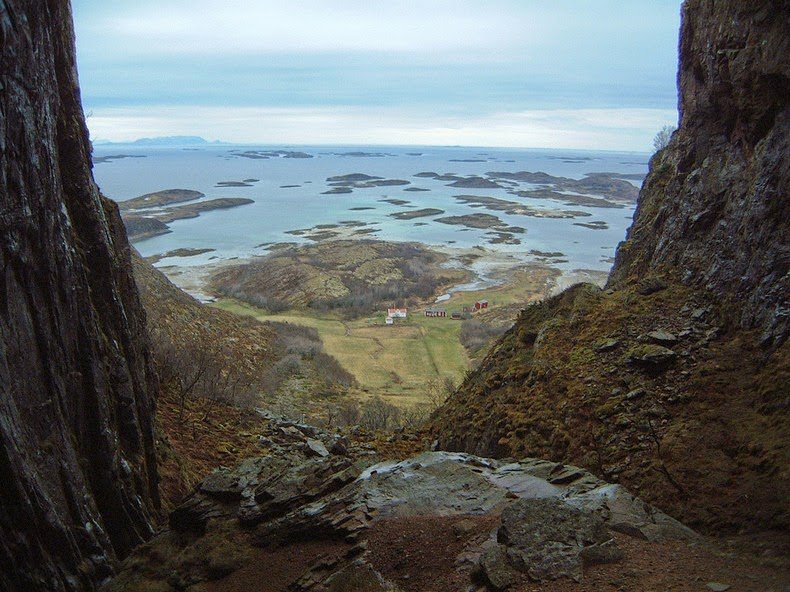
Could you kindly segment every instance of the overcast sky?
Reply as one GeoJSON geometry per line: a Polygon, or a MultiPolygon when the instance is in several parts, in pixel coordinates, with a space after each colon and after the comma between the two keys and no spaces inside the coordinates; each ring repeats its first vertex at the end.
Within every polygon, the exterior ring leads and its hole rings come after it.
{"type": "Polygon", "coordinates": [[[121,141],[147,136],[200,135],[211,140],[284,144],[420,144],[649,150],[657,129],[677,121],[676,75],[680,0],[220,0],[73,0],[83,102],[93,138],[121,141]]]}

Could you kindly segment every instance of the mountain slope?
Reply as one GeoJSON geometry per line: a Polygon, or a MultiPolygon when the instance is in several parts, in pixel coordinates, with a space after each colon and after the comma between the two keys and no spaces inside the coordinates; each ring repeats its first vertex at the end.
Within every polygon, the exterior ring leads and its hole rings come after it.
{"type": "Polygon", "coordinates": [[[442,448],[502,456],[540,456],[587,466],[606,478],[617,480],[687,523],[706,529],[787,526],[788,448],[787,389],[790,378],[790,355],[786,341],[788,330],[788,77],[787,2],[782,9],[772,2],[710,2],[691,0],[684,5],[680,49],[681,124],[668,148],[653,158],[628,239],[620,245],[607,293],[583,285],[528,309],[434,417],[432,428],[442,448]]]}

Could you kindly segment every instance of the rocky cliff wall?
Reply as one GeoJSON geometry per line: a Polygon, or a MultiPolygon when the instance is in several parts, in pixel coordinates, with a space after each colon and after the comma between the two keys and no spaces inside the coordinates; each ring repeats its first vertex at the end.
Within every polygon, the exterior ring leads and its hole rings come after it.
{"type": "Polygon", "coordinates": [[[690,0],[683,5],[679,77],[681,122],[669,146],[653,157],[627,240],[620,245],[606,292],[580,285],[526,310],[431,420],[440,448],[494,456],[533,456],[577,464],[618,482],[691,525],[709,531],[787,527],[790,517],[786,493],[790,477],[790,423],[787,419],[787,385],[790,380],[788,237],[790,164],[788,138],[790,3],[765,0],[690,0]]]}
{"type": "Polygon", "coordinates": [[[790,1],[690,0],[683,6],[678,80],[680,124],[669,147],[654,157],[627,240],[619,248],[609,284],[613,286],[657,268],[675,269],[686,283],[703,287],[732,302],[743,327],[758,327],[767,342],[784,342],[790,329],[790,310],[787,299],[790,289],[790,158],[790,105],[790,1]]]}
{"type": "Polygon", "coordinates": [[[89,141],[80,102],[70,6],[67,0],[0,0],[0,327],[0,524],[0,590],[89,590],[111,573],[117,560],[151,534],[151,516],[158,506],[157,481],[152,426],[156,385],[145,336],[145,321],[131,273],[129,248],[116,206],[101,198],[92,179],[89,141]]]}

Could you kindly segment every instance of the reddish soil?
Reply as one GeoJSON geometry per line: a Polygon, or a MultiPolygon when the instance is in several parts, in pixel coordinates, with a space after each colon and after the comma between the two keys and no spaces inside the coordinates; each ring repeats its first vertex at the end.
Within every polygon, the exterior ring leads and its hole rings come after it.
{"type": "MultiPolygon", "coordinates": [[[[786,549],[787,536],[768,537],[769,549],[762,548],[763,557],[759,561],[747,552],[759,549],[754,541],[731,539],[729,546],[718,541],[717,548],[709,544],[692,545],[682,542],[651,543],[616,533],[617,543],[625,554],[625,559],[618,563],[586,567],[582,583],[566,579],[545,583],[526,583],[512,592],[572,592],[633,591],[706,592],[709,581],[731,585],[731,592],[761,592],[790,590],[790,570],[767,565],[766,554],[771,553],[780,558],[786,549]]],[[[368,538],[371,561],[384,577],[395,582],[406,592],[445,592],[465,589],[469,584],[469,566],[456,566],[456,558],[468,542],[497,527],[497,517],[472,517],[476,527],[470,534],[464,534],[455,525],[465,526],[470,517],[425,518],[415,517],[382,520],[374,526],[368,538]]]]}
{"type": "Polygon", "coordinates": [[[470,542],[483,542],[499,523],[499,515],[483,516],[418,517],[383,519],[375,524],[368,536],[368,547],[371,563],[387,579],[395,582],[406,591],[435,592],[445,592],[453,590],[465,590],[470,581],[469,576],[472,565],[466,565],[456,568],[456,559],[470,542]]]}
{"type": "Polygon", "coordinates": [[[250,563],[224,579],[204,584],[208,592],[282,592],[299,579],[311,566],[320,561],[331,561],[340,557],[349,549],[350,545],[341,542],[325,541],[314,541],[273,549],[260,550],[250,563]]]}

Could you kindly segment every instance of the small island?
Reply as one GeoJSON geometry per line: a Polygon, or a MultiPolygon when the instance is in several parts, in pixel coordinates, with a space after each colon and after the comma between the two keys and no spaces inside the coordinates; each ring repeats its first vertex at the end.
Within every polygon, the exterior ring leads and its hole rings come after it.
{"type": "Polygon", "coordinates": [[[340,187],[335,187],[329,190],[325,191],[320,194],[324,195],[351,194],[352,190],[350,187],[342,186],[340,187]]]}
{"type": "Polygon", "coordinates": [[[168,189],[149,193],[130,199],[118,202],[118,205],[121,210],[133,210],[145,208],[161,207],[194,200],[205,197],[205,194],[199,191],[184,189],[168,189]]]}
{"type": "Polygon", "coordinates": [[[215,187],[225,188],[232,187],[251,187],[253,186],[252,182],[246,181],[218,181],[215,187]]]}
{"type": "Polygon", "coordinates": [[[501,232],[516,233],[524,233],[526,229],[516,226],[510,226],[505,223],[498,217],[490,214],[478,213],[455,216],[450,216],[442,218],[437,218],[435,221],[450,225],[460,225],[476,229],[495,229],[501,232]]]}
{"type": "Polygon", "coordinates": [[[575,222],[574,225],[596,230],[604,230],[609,228],[608,224],[604,221],[591,221],[593,222],[585,223],[575,222]]]}
{"type": "Polygon", "coordinates": [[[327,185],[331,187],[348,189],[350,193],[351,188],[360,188],[358,189],[380,187],[409,185],[410,181],[399,179],[387,179],[362,173],[354,173],[350,174],[329,177],[326,179],[327,185]]]}
{"type": "MultiPolygon", "coordinates": [[[[598,207],[620,207],[624,204],[635,204],[640,189],[625,179],[633,175],[606,172],[596,173],[588,173],[581,179],[554,176],[544,172],[518,171],[520,172],[489,172],[485,175],[490,179],[544,185],[561,196],[566,194],[561,192],[571,192],[601,196],[604,200],[597,202],[598,207]],[[611,205],[607,206],[601,203],[608,200],[611,205]]],[[[565,202],[580,205],[593,205],[581,203],[583,198],[590,195],[573,195],[565,202]]],[[[541,197],[537,194],[530,195],[531,191],[517,193],[524,197],[541,197]]],[[[562,199],[561,197],[553,196],[547,199],[562,199]]]]}
{"type": "Polygon", "coordinates": [[[172,232],[167,224],[151,217],[136,215],[124,215],[122,218],[129,240],[133,242],[138,242],[150,238],[172,232]]]}
{"type": "Polygon", "coordinates": [[[422,217],[433,216],[443,214],[444,210],[433,208],[423,208],[423,209],[391,213],[389,216],[402,220],[409,220],[422,217]]]}
{"type": "Polygon", "coordinates": [[[174,207],[163,210],[151,215],[154,217],[166,223],[182,219],[194,218],[205,212],[214,210],[231,208],[252,203],[255,201],[248,198],[217,198],[204,201],[174,207]]]}
{"type": "Polygon", "coordinates": [[[164,259],[172,257],[190,257],[216,251],[212,248],[179,248],[145,258],[150,263],[154,264],[164,259]]]}
{"type": "Polygon", "coordinates": [[[231,156],[236,157],[246,158],[254,160],[276,158],[291,158],[296,159],[313,158],[313,155],[299,151],[275,150],[248,150],[244,151],[238,150],[232,150],[230,152],[231,156]]]}
{"type": "Polygon", "coordinates": [[[171,232],[168,223],[182,219],[194,218],[207,211],[230,208],[253,203],[254,200],[246,198],[218,198],[201,201],[193,201],[206,196],[199,191],[180,189],[170,189],[142,195],[132,199],[119,202],[122,218],[130,241],[137,242],[149,238],[171,232]],[[172,205],[181,203],[184,205],[172,205]]]}
{"type": "Polygon", "coordinates": [[[447,185],[450,187],[464,188],[485,189],[502,188],[501,185],[493,181],[477,176],[468,176],[470,177],[461,178],[447,185]]]}
{"type": "Polygon", "coordinates": [[[96,164],[112,162],[116,160],[121,160],[127,158],[146,158],[146,155],[138,155],[120,154],[116,154],[118,155],[94,156],[93,155],[92,160],[93,164],[96,164]]]}
{"type": "Polygon", "coordinates": [[[493,211],[502,211],[511,215],[518,215],[539,218],[565,218],[586,217],[592,215],[587,212],[576,210],[544,209],[536,208],[512,201],[487,196],[465,195],[458,195],[453,197],[458,201],[476,207],[481,207],[493,211]]]}
{"type": "Polygon", "coordinates": [[[393,204],[397,206],[407,206],[414,207],[409,205],[412,203],[406,200],[394,198],[384,198],[377,201],[393,204]]]}

